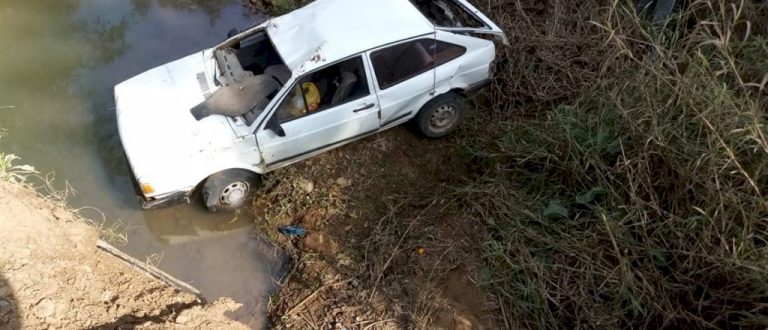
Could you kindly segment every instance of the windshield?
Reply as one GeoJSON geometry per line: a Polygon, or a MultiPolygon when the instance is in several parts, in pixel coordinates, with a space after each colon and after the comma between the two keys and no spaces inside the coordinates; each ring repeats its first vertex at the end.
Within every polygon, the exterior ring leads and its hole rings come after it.
{"type": "Polygon", "coordinates": [[[210,98],[192,109],[192,113],[198,121],[212,114],[223,115],[233,117],[242,116],[249,127],[262,112],[283,86],[291,78],[291,72],[284,64],[265,32],[261,30],[238,40],[238,39],[215,50],[214,55],[218,69],[218,73],[215,80],[216,84],[221,86],[210,98]]]}
{"type": "Polygon", "coordinates": [[[223,115],[232,117],[243,116],[249,126],[253,122],[275,96],[282,86],[277,80],[270,76],[265,74],[255,76],[245,77],[243,81],[224,86],[220,88],[209,98],[190,110],[196,120],[200,120],[213,114],[223,115]]]}
{"type": "Polygon", "coordinates": [[[282,60],[265,31],[261,30],[237,40],[237,39],[231,43],[223,46],[215,51],[215,57],[220,73],[218,78],[222,84],[226,85],[243,81],[245,77],[267,74],[275,77],[281,83],[285,83],[291,76],[290,72],[282,60]]]}

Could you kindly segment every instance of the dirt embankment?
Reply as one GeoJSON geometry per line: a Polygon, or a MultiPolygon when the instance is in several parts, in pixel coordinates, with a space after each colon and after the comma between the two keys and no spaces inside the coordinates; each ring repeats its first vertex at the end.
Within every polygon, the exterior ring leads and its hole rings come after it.
{"type": "Polygon", "coordinates": [[[221,300],[205,306],[193,295],[181,292],[132,268],[119,260],[97,249],[98,232],[58,202],[41,198],[31,189],[0,179],[0,240],[3,246],[0,250],[0,329],[104,329],[133,328],[166,329],[207,328],[248,329],[243,325],[228,319],[224,313],[237,309],[239,305],[230,300],[221,300]]]}

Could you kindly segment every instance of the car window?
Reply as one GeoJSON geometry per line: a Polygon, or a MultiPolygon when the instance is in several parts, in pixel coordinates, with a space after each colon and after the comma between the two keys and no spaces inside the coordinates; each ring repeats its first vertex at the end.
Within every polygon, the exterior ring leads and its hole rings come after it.
{"type": "Polygon", "coordinates": [[[423,15],[429,19],[435,26],[451,28],[488,28],[482,21],[459,4],[453,0],[411,0],[423,15]]]}
{"type": "Polygon", "coordinates": [[[435,45],[431,46],[436,50],[434,50],[436,66],[439,66],[459,57],[466,53],[466,49],[465,47],[437,40],[435,45]]]}
{"type": "Polygon", "coordinates": [[[372,52],[371,59],[380,89],[384,90],[406,80],[463,55],[467,51],[464,47],[433,39],[419,39],[412,41],[406,42],[372,52]]]}
{"type": "Polygon", "coordinates": [[[433,55],[429,50],[434,43],[434,39],[420,39],[399,44],[375,51],[371,53],[371,59],[380,89],[384,90],[401,82],[431,69],[434,65],[434,60],[433,55]]]}
{"type": "Polygon", "coordinates": [[[282,102],[277,111],[278,120],[282,123],[294,118],[300,117],[306,114],[307,110],[303,91],[300,84],[297,84],[282,102]]]}
{"type": "Polygon", "coordinates": [[[300,79],[278,108],[277,114],[279,122],[283,123],[314,113],[335,107],[371,94],[368,85],[361,55],[357,57],[340,62],[314,72],[300,79]]]}

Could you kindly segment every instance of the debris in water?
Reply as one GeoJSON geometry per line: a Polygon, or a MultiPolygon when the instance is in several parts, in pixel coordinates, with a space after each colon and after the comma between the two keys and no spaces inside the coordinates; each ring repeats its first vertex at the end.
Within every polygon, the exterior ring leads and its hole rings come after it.
{"type": "Polygon", "coordinates": [[[295,237],[296,236],[302,237],[306,235],[306,229],[301,226],[286,226],[278,228],[278,232],[283,235],[295,237]]]}

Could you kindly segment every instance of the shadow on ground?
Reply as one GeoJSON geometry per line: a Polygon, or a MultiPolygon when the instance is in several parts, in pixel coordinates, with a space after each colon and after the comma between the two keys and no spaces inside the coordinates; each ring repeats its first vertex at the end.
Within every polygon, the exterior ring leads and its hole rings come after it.
{"type": "Polygon", "coordinates": [[[20,323],[19,312],[15,297],[11,285],[1,273],[0,276],[0,328],[4,329],[13,330],[20,329],[21,324],[20,323]]]}

